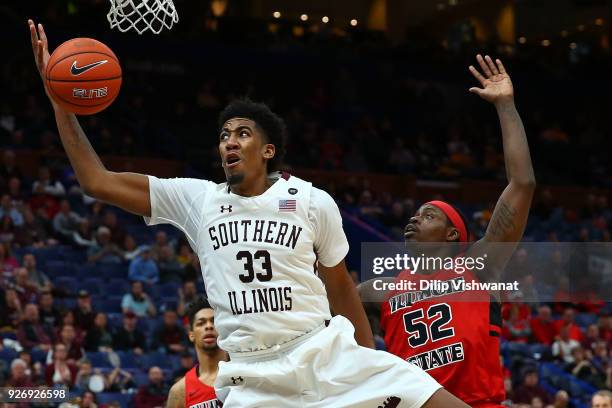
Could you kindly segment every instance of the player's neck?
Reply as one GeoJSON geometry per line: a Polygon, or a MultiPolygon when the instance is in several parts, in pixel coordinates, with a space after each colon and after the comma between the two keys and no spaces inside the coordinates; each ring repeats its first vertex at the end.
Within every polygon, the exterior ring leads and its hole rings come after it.
{"type": "Polygon", "coordinates": [[[199,366],[199,374],[202,375],[202,374],[209,375],[217,372],[218,368],[218,363],[221,361],[227,361],[227,356],[226,352],[219,348],[215,350],[211,351],[204,351],[196,348],[196,352],[199,366]]]}
{"type": "Polygon", "coordinates": [[[250,180],[244,179],[241,183],[230,186],[232,193],[245,197],[251,197],[258,196],[264,193],[273,184],[273,181],[269,179],[267,174],[263,173],[254,178],[250,180]]]}

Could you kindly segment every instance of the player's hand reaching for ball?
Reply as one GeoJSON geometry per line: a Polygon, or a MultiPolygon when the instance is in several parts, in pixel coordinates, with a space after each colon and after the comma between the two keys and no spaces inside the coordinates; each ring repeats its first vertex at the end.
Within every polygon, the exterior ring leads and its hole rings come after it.
{"type": "Polygon", "coordinates": [[[46,91],[48,96],[48,92],[45,79],[45,72],[50,56],[47,38],[43,26],[39,23],[37,26],[32,20],[28,20],[28,23],[30,31],[32,48],[36,65],[44,85],[46,91]]]}
{"type": "Polygon", "coordinates": [[[476,58],[484,75],[479,72],[474,66],[470,65],[469,69],[472,74],[481,84],[482,88],[474,87],[470,88],[469,91],[478,95],[486,101],[496,104],[507,102],[513,102],[514,92],[512,82],[501,61],[497,58],[494,62],[488,55],[483,58],[479,53],[476,58]]]}

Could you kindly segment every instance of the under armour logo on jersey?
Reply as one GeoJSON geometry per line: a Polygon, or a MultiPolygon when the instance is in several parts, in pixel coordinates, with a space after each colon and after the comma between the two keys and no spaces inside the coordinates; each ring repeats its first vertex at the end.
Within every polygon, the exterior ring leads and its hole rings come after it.
{"type": "Polygon", "coordinates": [[[226,211],[227,211],[231,213],[232,211],[232,205],[225,206],[221,205],[220,208],[220,212],[223,213],[226,211]]]}
{"type": "Polygon", "coordinates": [[[398,407],[400,402],[401,402],[401,399],[395,396],[391,396],[386,399],[383,403],[383,404],[378,406],[378,408],[394,408],[398,407]]]}
{"type": "Polygon", "coordinates": [[[295,188],[289,188],[288,191],[289,194],[293,195],[297,194],[298,190],[295,188]]]}
{"type": "Polygon", "coordinates": [[[243,377],[239,376],[240,377],[231,377],[231,379],[234,385],[235,385],[244,381],[243,377]]]}

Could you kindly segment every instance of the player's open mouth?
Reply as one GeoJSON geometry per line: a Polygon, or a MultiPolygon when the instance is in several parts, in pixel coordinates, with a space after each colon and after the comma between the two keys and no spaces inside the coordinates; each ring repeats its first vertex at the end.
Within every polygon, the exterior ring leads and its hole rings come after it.
{"type": "Polygon", "coordinates": [[[240,163],[242,161],[240,157],[236,154],[226,155],[226,167],[229,168],[234,167],[240,163]]]}
{"type": "Polygon", "coordinates": [[[404,233],[404,237],[409,237],[413,235],[418,231],[415,225],[412,224],[408,224],[405,228],[404,233]]]}

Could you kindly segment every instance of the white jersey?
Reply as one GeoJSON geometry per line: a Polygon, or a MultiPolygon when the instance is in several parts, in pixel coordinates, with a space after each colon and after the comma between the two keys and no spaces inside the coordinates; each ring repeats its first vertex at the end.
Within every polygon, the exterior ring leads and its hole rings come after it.
{"type": "Polygon", "coordinates": [[[232,353],[262,350],[291,340],[318,327],[331,318],[325,289],[314,268],[316,260],[324,266],[336,266],[348,253],[348,243],[342,228],[342,220],[337,206],[329,194],[296,177],[280,178],[263,194],[255,197],[243,197],[228,191],[226,184],[194,179],[159,179],[149,175],[150,196],[152,217],[144,220],[150,225],[169,223],[183,231],[200,260],[207,296],[215,312],[215,322],[221,348],[232,353]]]}

